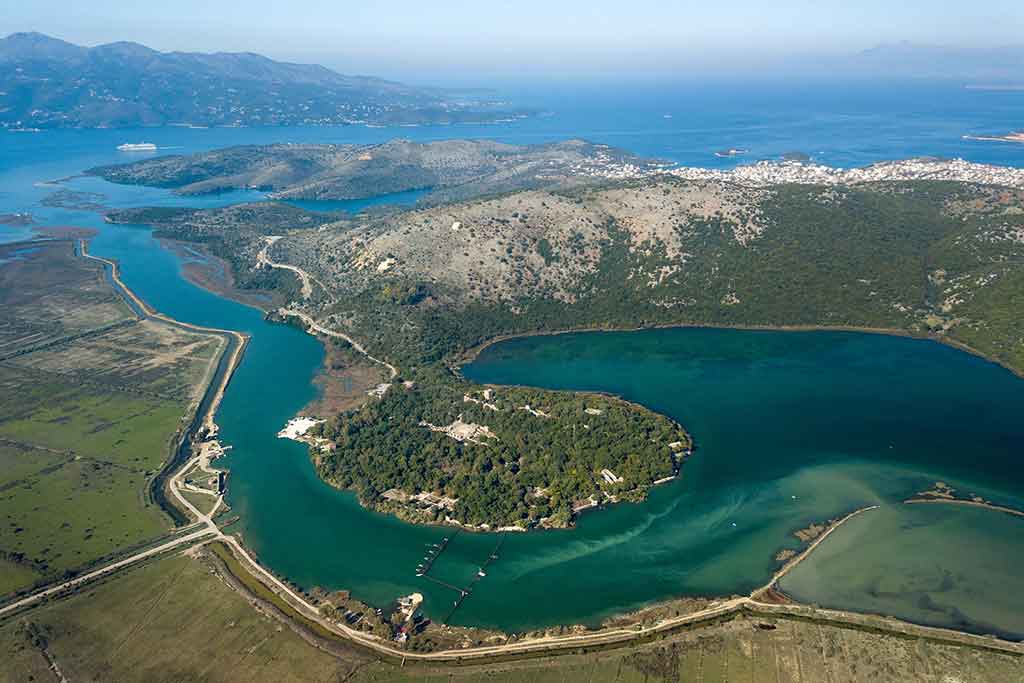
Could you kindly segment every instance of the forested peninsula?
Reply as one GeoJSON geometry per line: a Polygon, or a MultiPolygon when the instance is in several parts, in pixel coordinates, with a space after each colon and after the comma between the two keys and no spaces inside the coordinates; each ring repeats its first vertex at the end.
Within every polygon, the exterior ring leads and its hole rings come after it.
{"type": "MultiPolygon", "coordinates": [[[[539,150],[506,149],[481,172],[479,148],[454,156],[441,144],[424,158],[472,159],[478,173],[458,165],[466,179],[458,196],[441,193],[412,208],[331,217],[268,203],[257,205],[266,221],[231,218],[227,208],[162,216],[129,211],[110,215],[109,220],[152,222],[162,235],[214,244],[248,285],[287,292],[288,304],[272,314],[319,334],[344,335],[397,373],[356,408],[322,418],[307,434],[318,471],[327,482],[356,491],[364,504],[418,521],[445,521],[481,528],[565,526],[586,506],[642,498],[651,485],[675,474],[693,445],[683,428],[646,409],[609,397],[509,387],[482,387],[462,379],[456,368],[469,350],[499,336],[577,329],[615,329],[675,325],[858,328],[928,337],[967,348],[1021,373],[1024,363],[1024,190],[1001,183],[1000,170],[961,163],[909,162],[836,176],[791,165],[777,171],[787,182],[768,182],[775,170],[704,176],[690,168],[675,173],[609,148],[578,143],[542,154],[576,153],[553,173],[524,161],[539,150]],[[504,181],[518,174],[515,188],[504,181]]],[[[142,167],[102,172],[111,179],[139,178],[150,171],[142,167]]],[[[370,191],[347,183],[347,170],[327,183],[352,194],[370,191]]],[[[192,185],[223,175],[211,172],[209,178],[188,176],[192,185]]]]}

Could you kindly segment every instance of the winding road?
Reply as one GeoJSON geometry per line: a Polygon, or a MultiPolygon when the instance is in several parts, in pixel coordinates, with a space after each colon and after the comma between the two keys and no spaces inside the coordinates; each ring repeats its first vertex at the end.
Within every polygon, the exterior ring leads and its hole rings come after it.
{"type": "Polygon", "coordinates": [[[324,292],[328,291],[326,287],[304,270],[294,265],[275,262],[269,257],[268,253],[271,246],[282,238],[282,236],[268,236],[264,238],[266,243],[257,256],[257,265],[273,268],[287,270],[296,274],[300,280],[301,284],[300,291],[303,299],[309,299],[313,293],[313,283],[315,282],[324,292]]]}
{"type": "Polygon", "coordinates": [[[282,316],[289,317],[297,317],[311,330],[325,336],[343,339],[349,343],[356,351],[375,363],[387,368],[391,379],[394,379],[399,374],[397,369],[394,365],[370,355],[363,346],[349,336],[343,333],[328,329],[320,324],[307,314],[298,310],[282,308],[278,311],[282,316]]]}

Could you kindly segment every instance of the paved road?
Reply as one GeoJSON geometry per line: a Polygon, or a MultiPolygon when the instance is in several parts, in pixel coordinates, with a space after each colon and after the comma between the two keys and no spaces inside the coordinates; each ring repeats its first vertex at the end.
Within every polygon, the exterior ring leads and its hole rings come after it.
{"type": "Polygon", "coordinates": [[[14,602],[0,609],[0,616],[32,604],[48,597],[92,580],[116,570],[183,545],[188,544],[211,534],[211,529],[207,527],[150,549],[146,550],[92,571],[85,574],[14,602]]]}

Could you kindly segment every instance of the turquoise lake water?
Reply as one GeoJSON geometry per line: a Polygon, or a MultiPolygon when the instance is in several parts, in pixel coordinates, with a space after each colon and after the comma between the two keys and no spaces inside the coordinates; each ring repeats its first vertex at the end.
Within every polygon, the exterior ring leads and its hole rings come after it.
{"type": "Polygon", "coordinates": [[[771,560],[780,547],[797,547],[790,533],[814,521],[822,521],[866,505],[882,504],[884,512],[868,512],[849,523],[863,531],[854,542],[825,543],[782,586],[801,598],[826,605],[857,606],[943,625],[1024,634],[1020,597],[1024,576],[1006,570],[1024,561],[1024,519],[992,512],[971,510],[988,532],[971,536],[944,521],[962,511],[900,504],[902,499],[939,481],[1013,507],[1024,503],[1024,420],[1024,382],[998,366],[931,341],[843,332],[781,332],[693,329],[617,333],[591,333],[515,339],[488,348],[464,373],[475,381],[614,392],[671,416],[690,428],[699,450],[682,468],[681,481],[653,494],[649,503],[582,518],[581,531],[611,523],[616,540],[554,567],[589,589],[591,571],[615,581],[626,566],[627,592],[668,591],[672,585],[694,595],[746,592],[766,582],[777,563],[771,560]],[[869,575],[888,577],[894,566],[907,570],[890,574],[908,578],[936,565],[959,575],[960,593],[947,596],[961,611],[927,611],[917,607],[927,587],[916,593],[895,591],[869,596],[869,575]],[[892,527],[913,524],[916,536],[900,554],[903,538],[892,527]],[[953,556],[940,550],[951,545],[971,551],[953,556]],[[1006,564],[994,568],[986,558],[1005,557],[1006,564]],[[1017,598],[1007,603],[1003,593],[1016,590],[1017,598]],[[822,550],[843,547],[827,557],[822,550]]]}
{"type": "Polygon", "coordinates": [[[286,203],[314,212],[344,212],[350,214],[357,214],[376,207],[410,207],[415,205],[417,201],[429,194],[430,189],[418,189],[401,192],[391,193],[374,197],[351,200],[288,200],[286,203]]]}
{"type": "MultiPolygon", "coordinates": [[[[643,505],[622,505],[583,516],[574,531],[509,535],[497,561],[452,621],[517,630],[563,622],[588,622],[670,596],[741,593],[763,584],[776,565],[772,557],[782,547],[796,547],[791,531],[871,502],[885,505],[836,533],[784,586],[796,596],[822,604],[882,611],[921,621],[1024,635],[1017,604],[1005,591],[1021,592],[1021,520],[974,510],[907,509],[899,499],[939,479],[1005,504],[1024,506],[1024,382],[980,359],[931,342],[857,334],[666,330],[514,340],[491,348],[465,373],[478,380],[615,392],[673,416],[692,432],[700,448],[679,481],[657,488],[643,505]]],[[[715,160],[713,149],[743,146],[760,158],[800,149],[842,166],[929,153],[1024,167],[1024,146],[963,142],[962,133],[1008,131],[1024,119],[1024,97],[1016,93],[982,93],[951,86],[908,86],[884,89],[832,88],[727,91],[715,88],[629,93],[526,94],[546,103],[556,115],[511,125],[388,129],[343,128],[79,131],[0,135],[0,213],[31,211],[43,225],[77,225],[99,229],[91,252],[121,261],[124,281],[155,307],[183,321],[245,331],[253,338],[216,419],[232,451],[230,499],[246,541],[269,567],[302,585],[352,589],[355,596],[379,605],[415,590],[425,594],[428,614],[443,619],[454,595],[413,575],[426,547],[452,530],[413,526],[361,509],[352,495],[334,490],[318,480],[303,445],[274,438],[278,429],[316,394],[311,380],[323,357],[318,342],[295,329],[264,322],[260,312],[200,290],[181,278],[181,260],[160,248],[145,226],[106,226],[97,213],[41,207],[39,201],[58,188],[37,183],[71,176],[90,166],[127,159],[115,145],[144,139],[180,153],[235,144],[273,142],[377,142],[399,136],[425,140],[458,137],[491,137],[518,143],[582,137],[693,165],[731,165],[743,160],[715,160]]],[[[163,190],[118,186],[83,177],[64,183],[72,189],[100,193],[105,206],[212,206],[261,199],[257,192],[184,199],[163,190]]],[[[499,540],[494,535],[458,534],[436,567],[437,576],[455,583],[468,581],[499,540]]],[[[0,241],[22,239],[30,231],[0,225],[0,241]]]]}
{"type": "Polygon", "coordinates": [[[779,583],[785,592],[799,601],[855,611],[897,615],[915,622],[963,629],[1015,639],[1024,638],[1024,593],[1021,589],[1024,554],[1020,541],[1024,520],[1018,517],[970,507],[931,504],[888,507],[860,515],[838,529],[816,549],[810,560],[799,565],[779,583]]]}

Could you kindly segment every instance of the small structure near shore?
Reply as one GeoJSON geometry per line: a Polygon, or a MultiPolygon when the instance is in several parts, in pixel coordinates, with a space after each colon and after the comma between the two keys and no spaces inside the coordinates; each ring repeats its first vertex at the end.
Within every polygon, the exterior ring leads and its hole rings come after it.
{"type": "Polygon", "coordinates": [[[322,420],[304,416],[298,416],[288,421],[285,427],[277,433],[278,438],[284,438],[299,441],[314,426],[323,422],[322,420]]]}

